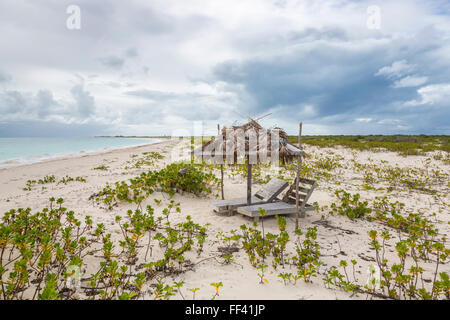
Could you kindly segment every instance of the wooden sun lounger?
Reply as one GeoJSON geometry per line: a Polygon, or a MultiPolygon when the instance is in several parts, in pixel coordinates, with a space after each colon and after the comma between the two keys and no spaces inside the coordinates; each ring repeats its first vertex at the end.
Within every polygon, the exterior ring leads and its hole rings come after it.
{"type": "MultiPolygon", "coordinates": [[[[241,206],[243,206],[247,204],[247,199],[248,198],[245,197],[241,198],[235,198],[227,200],[220,200],[211,202],[210,204],[213,208],[214,211],[219,212],[223,212],[232,211],[241,206]]],[[[251,201],[252,204],[262,204],[266,203],[266,202],[254,196],[252,196],[251,201]]]]}
{"type": "MultiPolygon", "coordinates": [[[[259,204],[249,206],[245,206],[237,208],[237,212],[244,215],[254,218],[255,222],[259,220],[259,209],[261,208],[266,210],[266,216],[292,214],[296,213],[296,206],[282,201],[267,203],[263,204],[259,204]]],[[[303,211],[308,211],[315,210],[314,206],[306,204],[303,211]]]]}
{"type": "MultiPolygon", "coordinates": [[[[259,208],[266,210],[266,216],[290,214],[296,213],[296,188],[294,183],[285,194],[282,201],[260,204],[255,203],[249,206],[242,206],[237,208],[237,212],[250,217],[253,217],[255,221],[259,221],[259,208]]],[[[307,203],[313,191],[317,184],[316,181],[310,179],[300,178],[299,183],[299,210],[301,218],[305,216],[305,212],[315,210],[315,207],[307,203]]]]}
{"type": "MultiPolygon", "coordinates": [[[[275,200],[278,195],[284,191],[289,184],[283,180],[272,178],[269,183],[263,186],[256,194],[251,197],[251,204],[262,204],[269,203],[275,200]]],[[[222,200],[212,201],[210,204],[213,208],[214,211],[222,213],[223,212],[227,212],[231,213],[241,206],[247,206],[247,197],[241,198],[235,198],[226,200],[222,200]]]]}

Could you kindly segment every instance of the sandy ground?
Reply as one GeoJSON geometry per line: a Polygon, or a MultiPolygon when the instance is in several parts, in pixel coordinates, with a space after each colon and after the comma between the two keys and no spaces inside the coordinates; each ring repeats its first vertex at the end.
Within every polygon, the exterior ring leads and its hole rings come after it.
{"type": "MultiPolygon", "coordinates": [[[[115,239],[120,239],[120,232],[113,222],[116,215],[124,215],[128,209],[136,209],[134,204],[120,204],[112,210],[106,210],[88,199],[94,193],[102,189],[107,182],[128,180],[146,169],[123,170],[133,154],[154,151],[159,152],[168,157],[160,161],[160,165],[170,162],[170,152],[176,141],[164,141],[155,144],[75,157],[60,158],[38,163],[0,169],[0,214],[12,208],[29,207],[36,211],[47,206],[49,197],[61,197],[65,199],[65,207],[69,208],[81,216],[90,215],[96,223],[104,223],[115,239]],[[66,185],[56,183],[33,186],[31,191],[23,191],[27,180],[41,178],[47,175],[55,175],[57,179],[67,176],[83,176],[88,182],[70,182],[66,185]],[[110,167],[107,171],[92,170],[101,164],[110,167]]],[[[185,193],[175,195],[172,199],[181,204],[181,214],[172,216],[173,221],[180,221],[190,214],[194,221],[201,224],[209,223],[208,236],[204,251],[200,257],[192,256],[192,262],[196,264],[193,270],[165,280],[165,282],[184,281],[182,292],[185,297],[192,297],[187,288],[201,288],[196,294],[196,299],[210,299],[216,290],[209,283],[222,281],[223,285],[218,299],[367,299],[363,294],[351,296],[344,292],[326,288],[320,276],[311,283],[305,283],[300,280],[295,284],[284,285],[283,281],[276,276],[282,269],[274,271],[271,267],[266,275],[269,284],[260,284],[256,269],[249,264],[247,256],[242,249],[235,254],[235,263],[223,265],[213,258],[218,255],[218,247],[223,246],[216,237],[217,232],[238,229],[243,224],[252,225],[252,220],[241,215],[223,216],[213,213],[209,205],[210,201],[216,199],[214,195],[199,197],[185,193]]],[[[364,220],[352,221],[343,216],[326,216],[327,225],[319,224],[322,213],[310,212],[301,222],[302,231],[311,226],[317,226],[323,262],[322,270],[333,265],[338,266],[341,259],[357,259],[356,275],[360,284],[364,284],[368,276],[367,272],[369,264],[373,264],[374,251],[370,249],[367,233],[370,229],[382,230],[383,226],[364,220]]],[[[448,193],[444,197],[444,201],[436,202],[431,195],[399,191],[389,195],[392,200],[396,199],[406,203],[408,210],[422,210],[427,217],[437,213],[436,222],[441,234],[449,234],[448,193]]],[[[335,188],[344,188],[349,191],[360,192],[364,198],[369,199],[386,194],[382,192],[358,190],[362,183],[351,170],[344,170],[333,173],[341,184],[337,187],[333,181],[321,181],[310,199],[310,203],[317,201],[321,207],[336,201],[334,194],[335,188]]],[[[353,158],[361,162],[376,161],[387,161],[393,165],[406,166],[422,166],[426,157],[420,156],[402,157],[393,153],[383,152],[355,152],[347,149],[337,148],[331,151],[344,157],[346,162],[353,158]]],[[[241,197],[246,194],[245,178],[231,177],[227,175],[225,179],[225,198],[241,197]]],[[[168,194],[157,192],[144,201],[144,205],[155,205],[153,198],[162,199],[163,203],[155,208],[156,213],[161,211],[170,200],[168,194]]],[[[276,233],[278,228],[274,217],[264,219],[266,231],[276,233]]],[[[85,265],[85,276],[98,269],[98,261],[85,265]]],[[[449,167],[433,159],[430,165],[449,173],[449,167]]],[[[318,155],[331,150],[307,148],[308,153],[318,155]]],[[[288,219],[288,231],[293,232],[295,219],[292,215],[288,219]]],[[[388,253],[388,258],[393,261],[397,260],[392,246],[388,253]]],[[[440,192],[448,192],[448,181],[441,188],[440,192]]],[[[427,271],[433,270],[434,264],[425,264],[427,271]]],[[[441,271],[450,271],[450,266],[445,264],[441,271]]],[[[296,273],[294,268],[285,270],[296,273]]],[[[255,192],[261,186],[254,185],[255,192]]],[[[175,299],[182,298],[178,294],[175,299]]],[[[431,273],[425,276],[431,278],[431,273]]]]}

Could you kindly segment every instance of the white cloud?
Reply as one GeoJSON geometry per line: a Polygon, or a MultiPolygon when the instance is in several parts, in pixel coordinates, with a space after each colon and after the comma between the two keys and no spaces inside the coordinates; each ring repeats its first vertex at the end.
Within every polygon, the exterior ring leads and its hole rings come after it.
{"type": "Polygon", "coordinates": [[[377,73],[375,73],[375,76],[384,76],[389,79],[398,78],[399,78],[413,71],[417,67],[414,65],[410,64],[405,60],[400,60],[392,63],[392,65],[383,67],[379,69],[377,73]]]}
{"type": "Polygon", "coordinates": [[[355,121],[360,122],[362,122],[367,123],[372,121],[374,119],[370,118],[356,118],[355,121]]]}
{"type": "Polygon", "coordinates": [[[450,104],[450,83],[444,83],[440,84],[435,84],[426,86],[419,89],[417,91],[421,98],[420,100],[411,100],[404,103],[405,106],[431,105],[441,103],[445,103],[448,107],[450,104]]]}
{"type": "Polygon", "coordinates": [[[396,88],[414,87],[423,85],[424,84],[428,81],[428,77],[408,76],[394,82],[393,87],[396,88]]]}
{"type": "Polygon", "coordinates": [[[388,124],[392,125],[400,123],[400,120],[398,119],[382,119],[376,122],[379,124],[388,124]]]}

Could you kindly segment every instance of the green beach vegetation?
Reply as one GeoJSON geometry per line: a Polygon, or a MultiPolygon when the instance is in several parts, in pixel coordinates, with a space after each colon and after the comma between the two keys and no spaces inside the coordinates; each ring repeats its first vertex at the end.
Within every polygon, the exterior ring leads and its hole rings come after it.
{"type": "MultiPolygon", "coordinates": [[[[302,143],[309,145],[321,147],[328,147],[332,148],[339,145],[345,147],[358,150],[372,150],[370,151],[384,150],[396,152],[403,156],[414,155],[422,155],[428,152],[439,151],[443,151],[447,152],[447,162],[448,160],[448,153],[450,153],[450,136],[444,135],[393,135],[389,136],[381,135],[370,135],[368,136],[357,135],[353,136],[302,136],[302,143]]],[[[298,136],[289,136],[289,141],[293,143],[298,143],[298,136]]]]}
{"type": "MultiPolygon", "coordinates": [[[[42,185],[56,183],[57,179],[54,175],[49,175],[51,176],[45,176],[45,177],[34,180],[27,180],[26,186],[22,189],[26,191],[31,191],[33,186],[39,184],[37,185],[42,185]]],[[[62,184],[66,185],[68,183],[73,181],[80,182],[86,182],[86,179],[80,176],[74,178],[67,175],[58,180],[57,185],[62,184]]]]}
{"type": "MultiPolygon", "coordinates": [[[[172,276],[182,276],[200,263],[213,262],[223,266],[244,266],[254,270],[255,284],[263,286],[271,286],[270,273],[285,286],[296,286],[300,282],[321,284],[326,288],[343,291],[350,295],[361,294],[371,298],[387,299],[424,300],[450,299],[450,282],[448,273],[449,253],[447,235],[441,231],[443,222],[434,214],[425,215],[423,210],[409,207],[396,196],[422,195],[441,213],[448,209],[449,178],[444,166],[448,165],[448,136],[369,136],[302,137],[303,143],[318,149],[307,153],[300,176],[317,180],[322,191],[332,198],[331,205],[315,205],[318,219],[296,230],[289,227],[289,220],[284,216],[266,217],[265,210],[260,210],[259,222],[242,224],[238,229],[212,231],[209,224],[196,223],[195,215],[183,215],[180,203],[174,200],[174,196],[217,197],[220,191],[219,164],[176,162],[165,165],[163,153],[151,152],[132,155],[120,170],[134,177],[124,180],[107,183],[91,199],[105,206],[105,214],[116,213],[112,226],[94,222],[91,216],[80,217],[75,211],[64,207],[64,199],[50,198],[47,208],[16,208],[3,213],[0,225],[0,300],[27,299],[56,300],[75,299],[114,299],[127,300],[142,297],[167,300],[175,297],[195,299],[200,289],[195,286],[184,289],[184,281],[173,281],[172,276]],[[357,234],[360,226],[364,237],[360,247],[371,254],[352,256],[344,252],[338,239],[339,251],[330,255],[328,245],[320,241],[322,226],[327,230],[340,230],[347,234],[357,234]],[[425,156],[414,165],[399,166],[384,160],[358,159],[358,151],[395,151],[402,156],[418,155],[425,156]],[[370,262],[371,281],[365,282],[358,273],[362,259],[370,262]],[[329,219],[342,219],[351,223],[355,230],[348,230],[331,224],[329,219]],[[338,145],[352,149],[345,157],[333,148],[338,145]],[[149,206],[145,200],[156,192],[161,192],[163,199],[154,198],[149,206]],[[215,247],[214,255],[204,256],[205,248],[215,247]],[[117,209],[119,203],[133,205],[133,209],[117,209]],[[378,269],[380,278],[374,278],[378,269]],[[432,158],[427,152],[435,152],[432,158]],[[331,256],[336,259],[324,261],[331,256]],[[432,164],[432,159],[440,162],[432,164]]],[[[268,164],[254,164],[252,172],[255,183],[264,184],[274,176],[293,183],[297,168],[294,162],[273,170],[268,164]]],[[[24,190],[31,191],[34,185],[64,185],[74,182],[86,182],[86,178],[50,175],[28,181],[24,190]]],[[[235,180],[248,176],[246,164],[224,166],[225,175],[235,180]]],[[[218,298],[225,281],[219,278],[209,286],[210,299],[218,298]]],[[[101,165],[94,170],[110,170],[107,166],[101,165]]]]}
{"type": "Polygon", "coordinates": [[[186,257],[189,252],[200,254],[207,235],[207,226],[196,224],[188,215],[183,222],[174,224],[170,222],[169,216],[174,213],[180,213],[179,204],[171,203],[164,211],[164,217],[155,217],[153,208],[148,205],[145,211],[128,210],[125,219],[118,215],[115,220],[122,233],[122,240],[114,241],[102,223],[94,225],[90,216],[86,216],[84,221],[79,220],[75,212],[63,207],[64,199],[50,198],[49,206],[37,212],[27,209],[12,209],[4,214],[0,226],[0,297],[5,300],[23,299],[56,300],[64,300],[71,299],[76,290],[82,290],[87,299],[118,299],[125,300],[139,297],[146,282],[154,281],[157,288],[151,292],[154,299],[166,299],[175,294],[180,285],[163,283],[163,277],[184,272],[192,267],[186,257]],[[87,256],[98,259],[98,271],[81,279],[83,264],[87,256]],[[137,255],[145,250],[145,264],[137,264],[137,255]],[[160,249],[157,256],[153,244],[158,242],[160,249]],[[71,280],[81,281],[78,285],[71,280]]]}
{"type": "Polygon", "coordinates": [[[96,200],[105,203],[111,210],[114,202],[125,201],[138,204],[138,205],[158,188],[163,191],[173,195],[177,192],[186,192],[198,195],[204,193],[209,194],[213,192],[212,186],[219,186],[219,180],[212,171],[213,169],[204,164],[200,165],[180,162],[181,163],[173,163],[160,170],[151,170],[144,172],[128,181],[121,181],[111,185],[109,184],[100,191],[96,197],[96,200]]]}

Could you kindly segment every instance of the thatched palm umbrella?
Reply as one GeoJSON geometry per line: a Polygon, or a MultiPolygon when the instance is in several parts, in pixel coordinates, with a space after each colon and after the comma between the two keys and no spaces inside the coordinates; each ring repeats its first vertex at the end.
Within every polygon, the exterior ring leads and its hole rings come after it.
{"type": "Polygon", "coordinates": [[[265,129],[254,120],[251,120],[247,123],[240,126],[233,126],[229,128],[224,127],[221,133],[193,151],[195,156],[204,160],[208,160],[214,163],[231,163],[235,164],[239,161],[247,160],[247,205],[251,204],[252,164],[271,161],[276,162],[280,161],[284,164],[296,158],[305,155],[303,151],[288,141],[286,133],[281,128],[265,129]]]}

